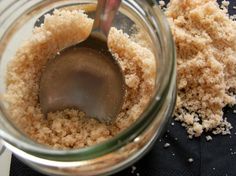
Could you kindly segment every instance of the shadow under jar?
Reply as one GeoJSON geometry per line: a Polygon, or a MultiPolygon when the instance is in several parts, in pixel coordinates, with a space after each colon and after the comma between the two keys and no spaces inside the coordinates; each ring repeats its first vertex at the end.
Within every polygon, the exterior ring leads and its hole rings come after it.
{"type": "MultiPolygon", "coordinates": [[[[114,20],[113,26],[131,35],[132,31],[131,28],[134,24],[143,30],[145,34],[150,40],[156,63],[156,70],[155,87],[150,102],[138,119],[129,127],[114,137],[101,143],[80,149],[74,149],[66,150],[49,148],[35,142],[25,135],[18,129],[14,125],[9,118],[11,115],[7,110],[7,103],[2,98],[0,105],[1,110],[0,123],[0,136],[4,145],[28,165],[43,173],[59,175],[108,175],[119,171],[129,166],[142,157],[151,147],[154,142],[161,134],[165,128],[169,119],[170,119],[175,105],[176,93],[176,72],[175,49],[173,40],[169,26],[166,19],[154,1],[138,0],[123,0],[119,12],[114,20]]],[[[56,8],[74,7],[82,4],[88,7],[88,4],[94,5],[97,1],[91,0],[36,0],[34,1],[22,0],[18,1],[10,2],[1,9],[0,14],[0,57],[1,61],[0,66],[0,93],[4,94],[6,91],[5,79],[7,70],[7,65],[16,52],[20,43],[31,35],[33,27],[40,17],[44,14],[56,8]]],[[[91,12],[92,8],[87,8],[89,16],[91,12]]]]}

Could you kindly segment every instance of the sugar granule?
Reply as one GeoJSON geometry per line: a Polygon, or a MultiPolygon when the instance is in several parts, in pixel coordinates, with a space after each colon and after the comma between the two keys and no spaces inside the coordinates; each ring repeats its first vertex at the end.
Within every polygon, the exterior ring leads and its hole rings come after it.
{"type": "MultiPolygon", "coordinates": [[[[216,0],[172,0],[168,5],[168,7],[165,13],[168,18],[175,41],[177,52],[177,85],[178,89],[177,102],[175,113],[175,119],[181,121],[189,134],[189,137],[196,136],[200,136],[205,131],[213,131],[214,134],[229,134],[232,127],[223,117],[223,113],[222,109],[227,105],[232,105],[236,103],[235,95],[236,85],[236,22],[231,20],[226,10],[221,10],[216,0]]],[[[223,4],[227,5],[226,0],[223,4]]]]}
{"type": "Polygon", "coordinates": [[[170,144],[169,143],[165,143],[164,146],[164,148],[166,148],[170,147],[170,144]]]}
{"type": "Polygon", "coordinates": [[[193,158],[189,158],[188,161],[189,163],[193,163],[194,161],[194,159],[193,158]]]}
{"type": "Polygon", "coordinates": [[[131,172],[133,174],[137,168],[135,167],[137,166],[132,166],[131,169],[132,169],[131,172]]]}
{"type": "Polygon", "coordinates": [[[161,0],[159,2],[159,4],[161,8],[165,6],[165,1],[161,0]]]}
{"type": "Polygon", "coordinates": [[[209,135],[207,135],[206,138],[207,141],[211,141],[212,139],[213,138],[209,135]]]}
{"type": "Polygon", "coordinates": [[[222,6],[226,8],[228,8],[230,4],[230,2],[226,0],[223,0],[222,2],[222,6]]]}

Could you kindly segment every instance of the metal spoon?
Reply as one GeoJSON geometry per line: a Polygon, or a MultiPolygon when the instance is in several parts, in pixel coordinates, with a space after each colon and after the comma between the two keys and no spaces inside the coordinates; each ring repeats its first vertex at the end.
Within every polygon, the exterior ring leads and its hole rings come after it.
{"type": "Polygon", "coordinates": [[[84,112],[89,116],[97,119],[102,122],[112,122],[120,111],[122,107],[124,96],[124,77],[119,64],[111,54],[107,46],[107,37],[114,17],[122,0],[98,0],[96,15],[91,34],[87,39],[80,43],[63,50],[54,58],[50,60],[41,76],[39,98],[42,110],[45,114],[68,108],[73,108],[78,109],[84,112]]]}

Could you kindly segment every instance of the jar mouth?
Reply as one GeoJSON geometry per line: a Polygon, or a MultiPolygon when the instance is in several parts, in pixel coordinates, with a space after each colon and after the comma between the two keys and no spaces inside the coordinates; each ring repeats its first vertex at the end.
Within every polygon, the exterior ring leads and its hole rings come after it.
{"type": "MultiPolygon", "coordinates": [[[[132,13],[135,13],[145,22],[146,28],[152,37],[153,43],[160,43],[160,47],[161,53],[155,53],[155,57],[160,59],[157,67],[158,71],[156,73],[156,86],[152,98],[144,111],[141,115],[131,126],[112,138],[98,144],[79,149],[73,149],[67,150],[47,148],[46,146],[34,142],[17,129],[15,129],[8,118],[4,118],[8,116],[2,103],[0,105],[1,114],[0,123],[6,129],[10,129],[13,135],[10,134],[0,129],[0,135],[6,142],[23,150],[28,153],[41,158],[57,160],[58,161],[65,161],[86,160],[104,155],[118,149],[133,140],[146,129],[151,122],[156,118],[156,114],[161,108],[168,93],[172,78],[175,74],[175,47],[171,31],[166,18],[159,8],[157,4],[144,1],[137,1],[139,2],[124,0],[122,3],[121,8],[127,11],[133,9],[132,13]]],[[[86,2],[93,3],[97,1],[84,1],[86,2]]],[[[44,3],[46,4],[50,1],[46,1],[44,3]]]]}

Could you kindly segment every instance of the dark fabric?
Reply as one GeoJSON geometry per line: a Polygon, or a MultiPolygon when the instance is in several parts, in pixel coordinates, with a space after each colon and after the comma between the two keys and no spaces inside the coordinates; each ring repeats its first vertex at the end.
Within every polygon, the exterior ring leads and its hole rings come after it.
{"type": "MultiPolygon", "coordinates": [[[[189,176],[236,176],[236,129],[232,128],[231,135],[224,136],[220,135],[216,136],[212,136],[213,140],[209,142],[206,141],[206,134],[202,135],[200,138],[188,139],[185,129],[177,122],[173,122],[175,125],[169,124],[167,131],[162,138],[157,141],[150,152],[134,165],[136,167],[130,167],[123,171],[114,175],[115,176],[189,176]],[[171,145],[167,148],[163,148],[166,143],[171,145]],[[191,158],[193,162],[187,161],[191,158]]],[[[31,169],[13,156],[11,165],[10,176],[45,176],[31,169]]],[[[236,114],[232,112],[236,107],[235,105],[233,108],[225,108],[225,115],[235,128],[236,126],[236,114]]],[[[233,14],[233,5],[236,6],[236,0],[231,0],[230,14],[233,14]]]]}
{"type": "Polygon", "coordinates": [[[27,166],[19,160],[13,155],[12,156],[12,157],[10,169],[10,176],[46,176],[42,174],[33,170],[29,167],[27,166]]]}

